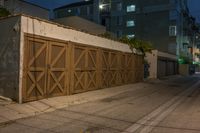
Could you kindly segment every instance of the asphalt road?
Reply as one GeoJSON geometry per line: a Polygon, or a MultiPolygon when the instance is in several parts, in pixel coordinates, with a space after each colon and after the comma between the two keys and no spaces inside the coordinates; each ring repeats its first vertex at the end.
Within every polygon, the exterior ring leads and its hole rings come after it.
{"type": "Polygon", "coordinates": [[[179,76],[175,78],[173,77],[160,80],[144,82],[144,88],[134,88],[114,96],[99,100],[82,104],[72,106],[36,116],[17,120],[6,125],[0,126],[0,133],[74,133],[200,133],[200,76],[196,75],[195,76],[185,77],[179,76]]]}

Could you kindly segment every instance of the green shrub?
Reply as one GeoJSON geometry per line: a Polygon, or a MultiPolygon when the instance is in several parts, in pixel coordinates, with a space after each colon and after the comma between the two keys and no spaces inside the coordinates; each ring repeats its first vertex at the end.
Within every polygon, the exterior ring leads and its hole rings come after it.
{"type": "Polygon", "coordinates": [[[5,17],[11,14],[10,13],[10,12],[4,8],[0,8],[0,17],[5,17]]]}

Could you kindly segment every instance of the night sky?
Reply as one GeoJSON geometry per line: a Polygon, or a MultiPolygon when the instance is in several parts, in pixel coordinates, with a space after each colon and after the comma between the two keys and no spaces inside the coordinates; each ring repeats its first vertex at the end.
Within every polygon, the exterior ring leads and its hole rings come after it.
{"type": "MultiPolygon", "coordinates": [[[[26,1],[32,2],[41,6],[51,9],[67,4],[79,1],[82,1],[80,0],[28,0],[26,1]]],[[[200,0],[188,0],[189,8],[192,15],[196,17],[196,18],[200,23],[200,0]]]]}

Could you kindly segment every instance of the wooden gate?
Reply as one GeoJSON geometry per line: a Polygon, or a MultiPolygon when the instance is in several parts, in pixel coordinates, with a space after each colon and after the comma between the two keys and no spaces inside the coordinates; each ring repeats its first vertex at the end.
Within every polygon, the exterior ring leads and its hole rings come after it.
{"type": "Polygon", "coordinates": [[[73,70],[72,79],[72,84],[71,82],[72,88],[72,94],[77,93],[83,92],[91,90],[94,90],[98,88],[97,81],[97,49],[95,48],[82,46],[75,44],[74,43],[72,50],[72,72],[73,70]]]}
{"type": "Polygon", "coordinates": [[[59,43],[51,41],[51,42],[41,39],[26,37],[25,42],[25,51],[24,53],[26,56],[24,60],[24,67],[23,88],[23,102],[37,100],[42,98],[55,96],[68,94],[67,93],[68,84],[67,73],[67,68],[68,55],[67,48],[66,44],[59,43]]]}

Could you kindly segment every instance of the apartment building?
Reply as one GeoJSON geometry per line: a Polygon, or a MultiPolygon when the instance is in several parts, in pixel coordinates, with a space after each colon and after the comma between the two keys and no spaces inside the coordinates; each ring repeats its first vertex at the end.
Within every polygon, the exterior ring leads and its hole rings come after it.
{"type": "Polygon", "coordinates": [[[188,26],[189,11],[187,5],[187,0],[156,0],[152,1],[148,0],[88,0],[75,3],[58,8],[54,10],[56,18],[71,16],[79,16],[105,26],[109,32],[113,33],[117,37],[119,38],[123,36],[126,36],[130,38],[135,37],[149,41],[153,44],[155,48],[161,51],[173,54],[178,54],[180,53],[179,49],[186,52],[188,51],[189,39],[187,32],[188,26]]]}
{"type": "Polygon", "coordinates": [[[90,21],[92,21],[98,24],[105,26],[108,31],[110,31],[110,21],[111,17],[110,14],[110,9],[111,5],[110,0],[86,0],[82,1],[74,3],[67,5],[54,9],[54,19],[58,19],[68,17],[74,16],[78,16],[82,18],[86,19],[90,21]]]}
{"type": "Polygon", "coordinates": [[[4,6],[4,0],[0,0],[0,7],[4,6]]]}
{"type": "Polygon", "coordinates": [[[90,1],[83,1],[75,3],[74,3],[67,5],[54,9],[55,19],[67,17],[72,16],[79,16],[88,20],[94,21],[94,2],[89,0],[90,1]]]}

